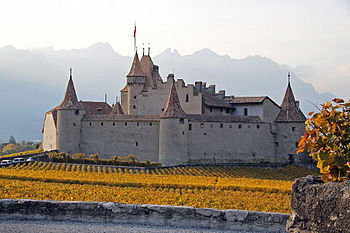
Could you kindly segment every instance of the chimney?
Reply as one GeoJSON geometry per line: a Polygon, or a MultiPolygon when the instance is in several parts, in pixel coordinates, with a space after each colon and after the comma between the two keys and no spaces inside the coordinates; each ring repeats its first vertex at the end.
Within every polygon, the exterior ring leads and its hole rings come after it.
{"type": "Polygon", "coordinates": [[[198,92],[202,92],[202,81],[196,81],[195,84],[195,88],[196,88],[198,92]]]}
{"type": "Polygon", "coordinates": [[[167,82],[171,81],[172,84],[174,81],[174,74],[168,74],[167,81],[167,82]]]}
{"type": "Polygon", "coordinates": [[[225,97],[225,90],[219,90],[218,94],[217,92],[217,97],[221,98],[222,99],[226,98],[225,97]]]}
{"type": "Polygon", "coordinates": [[[215,94],[215,87],[217,86],[213,85],[210,85],[208,88],[209,91],[213,94],[215,94]]]}

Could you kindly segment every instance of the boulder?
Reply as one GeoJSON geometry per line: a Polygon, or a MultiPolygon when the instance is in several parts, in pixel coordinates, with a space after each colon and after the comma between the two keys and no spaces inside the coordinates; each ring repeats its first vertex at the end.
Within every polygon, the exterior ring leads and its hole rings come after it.
{"type": "Polygon", "coordinates": [[[287,222],[286,228],[288,232],[346,232],[350,232],[350,180],[339,183],[334,182],[324,183],[320,177],[309,176],[295,180],[294,185],[293,183],[291,205],[292,211],[289,219],[287,222]]]}

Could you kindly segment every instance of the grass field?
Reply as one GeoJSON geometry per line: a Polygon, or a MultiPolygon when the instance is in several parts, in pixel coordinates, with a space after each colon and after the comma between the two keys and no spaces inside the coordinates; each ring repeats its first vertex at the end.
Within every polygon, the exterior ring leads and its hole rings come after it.
{"type": "Polygon", "coordinates": [[[118,202],[125,203],[183,205],[205,208],[235,209],[290,213],[290,194],[292,183],[295,178],[311,174],[315,175],[315,171],[295,166],[290,166],[280,169],[243,167],[233,166],[202,166],[192,167],[158,168],[147,171],[129,168],[125,169],[102,166],[80,165],[35,162],[27,164],[0,168],[0,198],[9,198],[18,199],[23,198],[38,199],[96,201],[118,202]]]}

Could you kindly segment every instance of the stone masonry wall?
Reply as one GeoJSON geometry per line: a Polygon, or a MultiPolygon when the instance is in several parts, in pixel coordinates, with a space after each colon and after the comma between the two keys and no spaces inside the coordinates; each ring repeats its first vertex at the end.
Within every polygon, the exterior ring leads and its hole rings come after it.
{"type": "Polygon", "coordinates": [[[235,210],[204,209],[182,206],[169,206],[142,204],[126,204],[106,202],[80,202],[25,200],[20,200],[4,199],[0,201],[0,219],[61,220],[92,222],[138,224],[164,226],[187,227],[199,227],[212,229],[263,232],[285,232],[285,225],[289,215],[285,214],[235,210]]]}

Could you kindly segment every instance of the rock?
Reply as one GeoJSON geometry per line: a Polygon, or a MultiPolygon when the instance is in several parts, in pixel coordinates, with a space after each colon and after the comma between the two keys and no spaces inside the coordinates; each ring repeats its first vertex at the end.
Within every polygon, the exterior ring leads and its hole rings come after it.
{"type": "Polygon", "coordinates": [[[350,204],[350,180],[345,182],[339,183],[334,182],[324,183],[320,177],[309,176],[295,180],[292,191],[292,197],[291,204],[292,212],[286,226],[287,232],[350,232],[350,216],[349,212],[350,204]]]}

